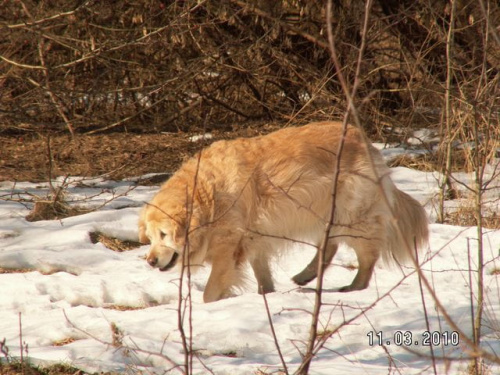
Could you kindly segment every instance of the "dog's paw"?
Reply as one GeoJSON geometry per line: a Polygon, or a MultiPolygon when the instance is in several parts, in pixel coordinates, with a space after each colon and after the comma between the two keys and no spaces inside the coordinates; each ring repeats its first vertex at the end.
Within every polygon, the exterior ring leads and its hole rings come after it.
{"type": "Polygon", "coordinates": [[[292,281],[296,284],[302,286],[303,286],[314,280],[317,277],[315,276],[317,275],[305,274],[302,272],[292,277],[292,281]]]}
{"type": "Polygon", "coordinates": [[[315,278],[316,277],[306,277],[300,274],[299,274],[292,277],[292,281],[294,281],[297,285],[302,286],[306,285],[307,284],[315,278]]]}
{"type": "Polygon", "coordinates": [[[352,290],[351,285],[346,285],[348,286],[344,286],[338,289],[338,292],[340,292],[344,293],[353,291],[353,288],[352,290]]]}
{"type": "Polygon", "coordinates": [[[352,284],[350,285],[349,285],[342,287],[338,289],[338,292],[343,292],[341,293],[356,291],[363,290],[367,288],[367,286],[357,286],[352,284]]]}

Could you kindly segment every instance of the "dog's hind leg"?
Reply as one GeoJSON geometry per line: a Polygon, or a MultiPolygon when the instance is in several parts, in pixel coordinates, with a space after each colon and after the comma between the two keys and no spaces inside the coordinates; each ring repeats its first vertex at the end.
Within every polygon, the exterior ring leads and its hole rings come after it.
{"type": "MultiPolygon", "coordinates": [[[[297,284],[302,286],[306,284],[316,278],[318,269],[319,249],[311,262],[307,265],[305,269],[298,274],[291,279],[297,284]]],[[[327,246],[324,257],[323,265],[324,269],[330,264],[337,251],[338,245],[335,243],[330,241],[327,246]]]]}
{"type": "Polygon", "coordinates": [[[374,267],[378,259],[380,254],[378,249],[372,245],[367,245],[362,243],[355,247],[354,248],[358,259],[359,267],[358,271],[354,279],[351,284],[343,287],[338,290],[341,292],[346,292],[358,290],[362,290],[368,287],[371,278],[373,273],[374,267]]]}

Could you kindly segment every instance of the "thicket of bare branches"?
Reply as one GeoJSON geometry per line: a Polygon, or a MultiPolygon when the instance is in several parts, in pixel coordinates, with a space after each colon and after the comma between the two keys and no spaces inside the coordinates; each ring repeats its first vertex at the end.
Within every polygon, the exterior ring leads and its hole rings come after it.
{"type": "MultiPolygon", "coordinates": [[[[183,130],[205,123],[209,128],[240,124],[248,120],[310,120],[341,116],[347,106],[329,54],[325,25],[324,1],[289,0],[277,1],[249,0],[188,0],[184,1],[134,0],[107,2],[89,0],[40,2],[31,0],[2,1],[0,53],[0,132],[25,131],[68,131],[72,133],[108,130],[168,131],[183,130]]],[[[358,93],[363,102],[360,108],[369,129],[381,128],[377,125],[417,116],[420,123],[424,120],[437,123],[432,110],[443,106],[443,92],[449,77],[452,93],[474,97],[474,86],[467,95],[467,86],[483,78],[498,83],[500,61],[499,34],[500,7],[496,1],[481,0],[455,1],[453,55],[454,73],[450,79],[446,46],[451,14],[450,2],[442,0],[395,1],[377,0],[372,6],[358,93]]],[[[364,1],[335,0],[333,6],[332,24],[338,56],[348,82],[353,82],[362,33],[364,1]]],[[[489,95],[499,97],[498,85],[492,85],[489,95]]],[[[479,110],[490,103],[476,103],[479,110]]]]}

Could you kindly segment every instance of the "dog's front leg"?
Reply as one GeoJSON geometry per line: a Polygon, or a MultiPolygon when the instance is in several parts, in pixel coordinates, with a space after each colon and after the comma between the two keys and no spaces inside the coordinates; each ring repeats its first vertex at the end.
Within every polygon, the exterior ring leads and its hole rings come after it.
{"type": "Polygon", "coordinates": [[[244,255],[239,240],[235,241],[231,241],[229,237],[222,240],[216,241],[212,241],[209,251],[210,259],[212,266],[211,272],[205,289],[203,298],[205,303],[212,302],[232,296],[232,287],[242,284],[244,278],[240,267],[244,260],[244,255]]]}
{"type": "Polygon", "coordinates": [[[275,291],[272,277],[269,265],[269,260],[266,254],[257,254],[259,255],[250,262],[258,284],[258,293],[261,294],[271,293],[275,291]]]}
{"type": "Polygon", "coordinates": [[[238,281],[238,271],[234,262],[222,259],[213,260],[212,269],[208,281],[206,285],[203,297],[205,303],[217,301],[231,296],[231,289],[238,281]]]}

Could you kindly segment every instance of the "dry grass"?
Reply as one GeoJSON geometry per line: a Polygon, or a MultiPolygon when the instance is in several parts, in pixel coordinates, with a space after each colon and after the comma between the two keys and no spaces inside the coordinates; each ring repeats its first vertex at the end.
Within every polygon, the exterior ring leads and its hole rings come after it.
{"type": "Polygon", "coordinates": [[[60,272],[64,272],[75,276],[79,275],[75,272],[73,272],[66,267],[50,267],[49,269],[37,268],[33,266],[33,268],[17,268],[1,267],[0,265],[0,274],[26,273],[33,272],[38,272],[43,275],[51,275],[60,272]]]}
{"type": "Polygon", "coordinates": [[[476,374],[485,375],[494,375],[491,365],[492,364],[488,364],[482,359],[478,359],[478,362],[471,361],[466,371],[466,375],[478,375],[476,374]]]}
{"type": "Polygon", "coordinates": [[[58,220],[69,217],[84,214],[90,212],[90,210],[79,207],[73,207],[68,204],[62,200],[58,200],[52,201],[49,200],[45,201],[39,201],[35,202],[34,206],[30,213],[25,217],[27,221],[31,222],[45,220],[58,220]]]}
{"type": "Polygon", "coordinates": [[[0,374],[3,375],[68,375],[83,375],[88,374],[81,370],[64,364],[58,364],[46,367],[36,366],[29,363],[21,363],[15,360],[14,362],[3,364],[0,361],[0,374]]]}
{"type": "MultiPolygon", "coordinates": [[[[471,226],[475,226],[478,224],[476,216],[476,209],[470,202],[466,202],[458,207],[455,211],[448,212],[445,217],[445,223],[448,224],[462,226],[467,227],[471,226]]],[[[483,227],[491,229],[500,229],[500,217],[497,212],[489,211],[484,211],[482,215],[482,223],[483,227]]]]}
{"type": "Polygon", "coordinates": [[[58,347],[67,345],[76,341],[76,339],[70,337],[57,341],[53,342],[52,345],[58,347]]]}
{"type": "Polygon", "coordinates": [[[405,154],[403,154],[396,157],[388,163],[389,167],[393,168],[394,167],[400,167],[400,166],[414,169],[427,172],[436,170],[437,165],[431,160],[430,156],[426,155],[413,156],[405,154]]]}
{"type": "Polygon", "coordinates": [[[122,240],[118,238],[106,235],[100,232],[96,231],[97,232],[90,232],[89,235],[91,242],[95,244],[99,242],[103,244],[107,248],[117,252],[121,252],[135,249],[141,246],[142,244],[134,241],[122,240]]]}
{"type": "Polygon", "coordinates": [[[104,309],[106,309],[118,311],[132,311],[141,310],[152,306],[153,305],[145,306],[134,306],[116,305],[106,305],[108,306],[103,306],[104,309]]]}
{"type": "MultiPolygon", "coordinates": [[[[418,155],[418,156],[403,154],[396,157],[388,163],[389,167],[397,167],[401,166],[425,172],[440,171],[442,170],[442,162],[439,158],[439,153],[427,153],[429,154],[418,155]]],[[[467,157],[463,150],[455,150],[452,154],[452,167],[451,165],[452,172],[462,171],[470,169],[467,157]]]]}
{"type": "Polygon", "coordinates": [[[232,358],[238,358],[239,356],[237,352],[232,350],[228,350],[230,351],[225,351],[218,354],[215,355],[217,355],[232,358]]]}
{"type": "Polygon", "coordinates": [[[4,274],[19,273],[26,273],[34,271],[32,269],[24,268],[8,268],[0,267],[0,274],[4,274]]]}

